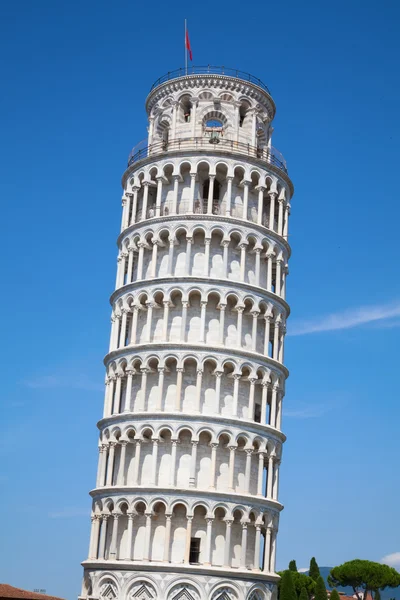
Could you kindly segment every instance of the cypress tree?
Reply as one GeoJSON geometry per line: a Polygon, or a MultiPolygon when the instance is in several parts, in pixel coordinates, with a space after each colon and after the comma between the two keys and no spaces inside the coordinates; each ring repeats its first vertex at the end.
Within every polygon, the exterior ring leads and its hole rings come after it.
{"type": "Polygon", "coordinates": [[[292,573],[289,569],[283,572],[282,577],[280,584],[280,591],[279,600],[297,600],[297,596],[293,580],[292,573]]]}
{"type": "Polygon", "coordinates": [[[299,596],[299,600],[309,600],[308,594],[306,588],[302,586],[301,591],[299,596]]]}
{"type": "Polygon", "coordinates": [[[291,560],[288,567],[290,571],[298,572],[297,571],[297,567],[296,562],[295,560],[291,560]]]}
{"type": "Polygon", "coordinates": [[[376,591],[375,589],[374,598],[376,600],[381,600],[381,597],[379,589],[377,589],[376,591]]]}
{"type": "Polygon", "coordinates": [[[317,580],[320,575],[320,571],[317,563],[315,557],[312,557],[310,561],[309,574],[309,575],[314,581],[318,581],[317,580]]]}
{"type": "Polygon", "coordinates": [[[340,600],[340,598],[339,594],[336,589],[335,587],[331,592],[330,596],[330,600],[340,600]]]}
{"type": "Polygon", "coordinates": [[[328,600],[326,585],[322,577],[320,575],[316,581],[315,596],[314,600],[328,600]]]}

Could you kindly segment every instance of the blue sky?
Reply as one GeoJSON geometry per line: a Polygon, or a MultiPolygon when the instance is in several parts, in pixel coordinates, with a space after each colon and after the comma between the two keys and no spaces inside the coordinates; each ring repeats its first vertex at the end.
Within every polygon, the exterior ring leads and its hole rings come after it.
{"type": "Polygon", "coordinates": [[[4,221],[0,238],[3,280],[2,309],[2,435],[0,440],[1,532],[0,581],[30,589],[39,588],[71,600],[80,592],[81,562],[88,554],[90,500],[87,493],[94,483],[97,457],[97,420],[102,412],[104,371],[101,361],[108,347],[110,307],[107,301],[115,280],[116,238],[120,222],[120,180],[130,149],[146,135],[144,100],[153,80],[183,64],[183,18],[187,16],[195,64],[223,65],[248,71],[266,81],[278,106],[273,144],[285,155],[296,190],[292,205],[290,240],[293,250],[287,296],[292,306],[285,356],[291,372],[285,402],[284,430],[288,436],[281,473],[280,496],[286,507],[281,519],[277,567],[282,568],[293,558],[304,568],[313,554],[321,565],[332,565],[357,557],[375,560],[400,551],[398,452],[398,348],[400,312],[398,225],[400,216],[396,175],[399,157],[399,2],[394,1],[272,2],[137,3],[114,0],[4,2],[1,6],[0,184],[4,221]]]}

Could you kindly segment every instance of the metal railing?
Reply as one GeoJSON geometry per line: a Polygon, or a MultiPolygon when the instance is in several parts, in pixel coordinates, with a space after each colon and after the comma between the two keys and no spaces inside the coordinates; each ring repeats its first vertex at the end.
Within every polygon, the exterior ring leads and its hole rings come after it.
{"type": "Polygon", "coordinates": [[[227,139],[219,138],[218,143],[214,143],[212,149],[210,147],[210,138],[206,137],[199,137],[195,138],[178,138],[167,142],[165,141],[155,143],[150,145],[146,145],[146,139],[133,148],[128,159],[128,167],[134,163],[150,156],[160,154],[171,151],[188,150],[196,150],[200,149],[215,152],[234,152],[263,160],[267,163],[275,166],[287,173],[287,169],[286,162],[281,153],[273,147],[269,148],[268,147],[260,148],[245,143],[227,139]]]}
{"type": "Polygon", "coordinates": [[[260,87],[270,95],[271,95],[267,86],[258,78],[246,72],[240,70],[222,66],[214,66],[209,65],[205,66],[191,66],[187,68],[187,72],[183,67],[169,72],[158,79],[154,83],[151,88],[151,91],[158,86],[166,82],[167,81],[181,77],[193,75],[203,75],[212,74],[228,76],[252,83],[260,87]]]}

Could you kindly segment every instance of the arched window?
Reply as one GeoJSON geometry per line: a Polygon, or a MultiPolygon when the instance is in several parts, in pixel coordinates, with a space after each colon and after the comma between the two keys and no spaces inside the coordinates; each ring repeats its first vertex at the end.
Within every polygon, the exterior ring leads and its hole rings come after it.
{"type": "MultiPolygon", "coordinates": [[[[214,180],[213,195],[213,200],[219,200],[220,198],[220,191],[221,185],[217,179],[214,180]]],[[[209,178],[208,178],[204,181],[203,186],[203,200],[207,200],[209,192],[210,182],[209,178]]]]}

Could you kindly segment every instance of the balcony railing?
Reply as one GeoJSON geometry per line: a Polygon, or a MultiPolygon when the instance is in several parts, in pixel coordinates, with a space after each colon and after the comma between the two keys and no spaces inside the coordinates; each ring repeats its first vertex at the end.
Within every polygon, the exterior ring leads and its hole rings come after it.
{"type": "Polygon", "coordinates": [[[214,66],[209,65],[205,66],[191,66],[186,69],[182,68],[169,72],[158,79],[151,87],[151,91],[158,86],[170,80],[186,76],[195,75],[203,75],[212,74],[228,76],[252,83],[262,88],[270,95],[270,92],[267,86],[258,78],[246,72],[222,66],[214,66]]]}
{"type": "MultiPolygon", "coordinates": [[[[205,137],[200,137],[196,138],[178,138],[167,142],[165,141],[159,142],[149,145],[145,145],[146,140],[134,147],[128,158],[128,167],[138,161],[153,155],[156,155],[171,151],[188,150],[206,150],[211,151],[210,142],[211,138],[205,137]]],[[[263,160],[267,163],[276,166],[287,174],[287,169],[286,162],[281,153],[273,147],[269,148],[268,147],[260,148],[244,143],[222,138],[219,138],[218,143],[213,143],[212,148],[212,152],[233,152],[242,154],[263,160]]]]}

